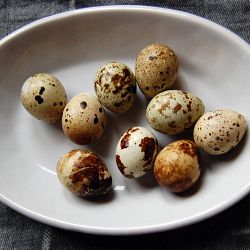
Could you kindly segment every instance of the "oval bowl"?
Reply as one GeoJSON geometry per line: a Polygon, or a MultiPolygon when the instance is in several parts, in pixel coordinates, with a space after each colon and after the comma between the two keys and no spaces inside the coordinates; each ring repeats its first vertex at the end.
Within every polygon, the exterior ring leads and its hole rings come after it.
{"type": "Polygon", "coordinates": [[[182,12],[158,8],[139,6],[113,6],[109,7],[88,8],[59,14],[36,21],[20,29],[1,40],[0,45],[0,139],[0,155],[1,159],[0,178],[0,197],[1,201],[21,213],[41,222],[61,228],[89,233],[113,235],[149,233],[181,227],[210,217],[222,211],[238,201],[248,193],[250,188],[250,143],[247,134],[237,148],[229,154],[217,158],[202,155],[203,175],[197,188],[185,195],[173,195],[156,184],[152,172],[137,180],[125,179],[116,168],[114,158],[116,144],[124,131],[133,126],[146,126],[157,136],[161,147],[177,138],[163,135],[151,130],[145,118],[145,111],[148,101],[139,91],[135,104],[127,114],[115,115],[107,112],[108,122],[105,132],[99,141],[83,148],[92,149],[103,157],[113,177],[113,190],[108,196],[93,200],[86,200],[78,198],[63,189],[56,176],[56,164],[61,155],[79,146],[73,144],[63,135],[60,125],[50,125],[35,119],[28,114],[21,105],[19,97],[22,84],[30,76],[38,72],[48,72],[59,78],[65,87],[69,99],[78,93],[83,91],[94,93],[93,82],[97,69],[103,64],[110,61],[119,61],[125,63],[134,71],[136,56],[141,49],[151,43],[164,43],[170,45],[176,52],[180,62],[179,76],[173,88],[186,90],[200,97],[205,104],[207,111],[222,108],[231,108],[243,114],[249,123],[250,112],[248,107],[250,87],[250,50],[249,45],[233,33],[218,25],[202,18],[182,12]]]}

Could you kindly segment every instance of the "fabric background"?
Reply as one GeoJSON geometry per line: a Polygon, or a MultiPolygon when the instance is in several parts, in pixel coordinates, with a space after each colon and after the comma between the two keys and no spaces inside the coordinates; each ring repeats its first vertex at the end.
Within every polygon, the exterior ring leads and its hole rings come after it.
{"type": "MultiPolygon", "coordinates": [[[[20,214],[0,203],[0,249],[164,249],[250,249],[250,195],[249,195],[234,206],[214,217],[194,225],[171,231],[159,233],[137,236],[126,236],[120,237],[102,236],[98,236],[67,231],[59,229],[39,223],[20,214]]],[[[68,1],[64,0],[59,0],[55,1],[49,0],[23,0],[19,1],[9,0],[0,0],[0,38],[29,23],[40,18],[64,11],[80,8],[102,5],[125,4],[134,4],[156,6],[180,10],[195,14],[204,17],[217,23],[236,33],[250,44],[250,0],[157,0],[153,1],[145,0],[91,0],[82,1],[72,0],[68,1]]]]}

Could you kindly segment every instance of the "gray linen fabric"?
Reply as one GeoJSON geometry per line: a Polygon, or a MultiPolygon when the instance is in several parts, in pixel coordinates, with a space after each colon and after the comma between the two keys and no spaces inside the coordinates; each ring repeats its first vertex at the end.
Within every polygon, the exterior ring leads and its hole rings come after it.
{"type": "MultiPolygon", "coordinates": [[[[250,196],[248,196],[240,202],[224,212],[212,218],[194,225],[172,231],[139,236],[119,237],[98,236],[66,231],[42,224],[19,214],[0,202],[0,249],[250,249],[250,196]]],[[[64,11],[79,8],[102,5],[123,4],[132,4],[156,6],[181,10],[199,15],[207,18],[231,30],[250,43],[250,0],[157,0],[153,1],[145,0],[91,0],[84,1],[70,0],[71,1],[61,0],[54,1],[48,0],[35,0],[37,1],[25,0],[18,1],[10,0],[0,0],[0,38],[1,38],[24,25],[40,18],[64,11]]]]}

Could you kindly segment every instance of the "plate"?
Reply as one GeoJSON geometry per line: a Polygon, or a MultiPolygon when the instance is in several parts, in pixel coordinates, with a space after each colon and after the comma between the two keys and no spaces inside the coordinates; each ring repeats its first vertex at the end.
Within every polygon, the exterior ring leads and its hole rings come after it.
{"type": "MultiPolygon", "coordinates": [[[[71,143],[63,134],[60,126],[47,124],[32,117],[25,111],[20,102],[19,97],[21,86],[28,77],[38,72],[48,72],[59,78],[65,87],[69,99],[78,93],[84,91],[94,93],[93,80],[97,69],[103,64],[110,61],[118,61],[126,63],[133,70],[137,53],[145,46],[155,42],[168,44],[175,50],[180,62],[179,76],[174,88],[189,91],[200,97],[205,103],[206,111],[222,108],[230,108],[243,114],[249,123],[250,113],[249,109],[250,75],[250,46],[234,34],[222,27],[209,21],[190,14],[161,8],[126,6],[111,6],[85,9],[67,12],[39,20],[18,30],[1,40],[0,45],[0,141],[0,156],[1,160],[0,177],[0,193],[1,201],[21,213],[34,219],[60,228],[98,234],[121,235],[147,233],[173,229],[202,220],[218,213],[235,203],[250,191],[250,143],[247,134],[237,148],[229,154],[219,157],[202,156],[203,175],[197,188],[184,195],[173,195],[157,185],[151,172],[138,180],[125,179],[116,168],[114,158],[116,145],[121,134],[130,126],[144,126],[150,129],[145,117],[146,99],[139,91],[135,105],[127,114],[115,115],[107,112],[108,125],[101,139],[92,145],[81,147],[91,149],[103,157],[113,177],[113,191],[107,196],[93,201],[77,198],[62,187],[55,174],[56,164],[61,155],[80,146],[71,143]]],[[[162,146],[177,138],[154,132],[162,146]]]]}

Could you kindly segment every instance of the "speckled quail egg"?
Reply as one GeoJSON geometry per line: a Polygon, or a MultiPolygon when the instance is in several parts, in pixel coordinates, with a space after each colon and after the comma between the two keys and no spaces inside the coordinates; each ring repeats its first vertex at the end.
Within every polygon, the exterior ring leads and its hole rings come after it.
{"type": "Polygon", "coordinates": [[[59,180],[65,188],[66,188],[71,192],[77,195],[84,197],[94,197],[102,195],[108,192],[112,185],[112,177],[105,164],[101,157],[94,153],[87,150],[76,149],[69,152],[64,155],[60,159],[57,164],[57,175],[59,180]]]}
{"type": "Polygon", "coordinates": [[[138,55],[136,60],[135,75],[138,85],[141,91],[148,97],[153,97],[157,94],[163,91],[169,89],[173,85],[177,78],[178,68],[179,65],[177,57],[175,53],[169,46],[162,44],[151,44],[140,51],[139,55],[138,55]]]}
{"type": "Polygon", "coordinates": [[[157,154],[158,150],[158,144],[157,140],[153,134],[147,129],[142,127],[134,127],[129,129],[123,134],[118,143],[116,150],[116,161],[118,168],[123,175],[128,178],[138,178],[144,175],[152,168],[154,160],[157,154]]]}
{"type": "Polygon", "coordinates": [[[148,121],[153,128],[158,131],[166,134],[171,135],[177,134],[192,126],[204,112],[205,108],[203,102],[197,97],[190,93],[178,90],[167,90],[155,96],[150,102],[147,107],[146,112],[146,116],[148,121]]]}
{"type": "Polygon", "coordinates": [[[246,121],[244,117],[236,111],[224,109],[225,110],[218,110],[210,112],[205,113],[197,122],[194,128],[194,132],[193,132],[195,143],[208,154],[218,155],[223,154],[227,152],[236,146],[240,142],[244,135],[246,130],[246,121]]]}
{"type": "Polygon", "coordinates": [[[160,151],[155,160],[154,165],[154,174],[158,183],[163,186],[167,187],[169,191],[174,192],[182,192],[187,190],[193,186],[197,181],[200,175],[199,157],[199,153],[198,148],[195,143],[189,140],[180,140],[169,144],[160,151]]]}
{"type": "Polygon", "coordinates": [[[102,105],[111,111],[117,113],[122,113],[128,111],[132,106],[136,97],[136,81],[134,76],[131,70],[125,64],[117,62],[111,62],[104,65],[98,70],[94,83],[95,91],[98,98],[102,105]]]}
{"type": "Polygon", "coordinates": [[[33,116],[38,119],[54,123],[60,119],[62,115],[65,106],[67,102],[66,94],[63,86],[59,80],[55,77],[49,74],[43,73],[38,73],[28,78],[24,83],[21,90],[21,96],[20,94],[21,101],[26,110],[33,116]]]}
{"type": "Polygon", "coordinates": [[[63,130],[65,135],[74,142],[81,145],[87,144],[92,142],[98,139],[102,134],[104,130],[105,124],[105,117],[104,110],[97,98],[87,93],[80,93],[72,98],[65,107],[62,118],[62,124],[63,130]]]}

